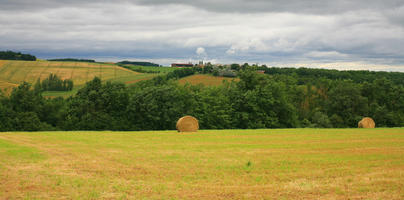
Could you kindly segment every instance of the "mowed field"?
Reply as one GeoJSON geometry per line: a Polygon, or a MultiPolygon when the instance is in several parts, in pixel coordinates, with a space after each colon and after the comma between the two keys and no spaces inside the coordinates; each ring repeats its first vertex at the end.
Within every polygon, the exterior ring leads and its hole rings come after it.
{"type": "Polygon", "coordinates": [[[109,81],[126,83],[130,84],[138,81],[148,79],[157,75],[153,74],[145,74],[139,73],[111,64],[88,63],[80,62],[60,62],[38,61],[10,61],[0,60],[0,89],[10,92],[12,88],[23,82],[23,81],[34,84],[39,78],[42,80],[48,77],[52,73],[57,75],[62,79],[72,79],[76,90],[82,86],[88,81],[92,80],[95,76],[99,77],[104,81],[109,81]]]}
{"type": "Polygon", "coordinates": [[[199,75],[194,75],[183,78],[179,80],[180,85],[181,84],[185,84],[188,83],[192,85],[196,85],[201,84],[208,86],[217,86],[223,84],[224,81],[226,81],[230,82],[234,80],[234,81],[238,81],[239,80],[238,78],[220,77],[210,75],[206,75],[198,74],[199,75]]]}
{"type": "Polygon", "coordinates": [[[0,199],[404,199],[404,128],[394,129],[311,129],[235,130],[203,130],[196,133],[178,133],[174,131],[138,132],[0,132],[0,199]]]}

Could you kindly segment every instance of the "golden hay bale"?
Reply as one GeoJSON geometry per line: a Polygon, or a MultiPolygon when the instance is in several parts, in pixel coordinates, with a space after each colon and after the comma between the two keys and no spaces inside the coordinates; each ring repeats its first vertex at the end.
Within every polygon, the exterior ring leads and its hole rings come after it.
{"type": "Polygon", "coordinates": [[[375,128],[375,123],[373,119],[369,117],[367,117],[363,118],[359,123],[358,121],[358,128],[375,128]]]}
{"type": "Polygon", "coordinates": [[[177,121],[176,128],[178,131],[179,132],[197,132],[197,131],[199,128],[199,124],[197,119],[191,116],[184,116],[177,121]]]}

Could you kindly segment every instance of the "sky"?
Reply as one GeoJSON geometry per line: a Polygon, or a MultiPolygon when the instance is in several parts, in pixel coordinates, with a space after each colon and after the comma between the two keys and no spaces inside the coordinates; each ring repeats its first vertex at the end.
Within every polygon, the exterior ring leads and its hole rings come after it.
{"type": "Polygon", "coordinates": [[[12,50],[33,54],[42,59],[67,57],[96,59],[98,61],[112,61],[125,60],[150,61],[166,65],[175,62],[195,62],[202,60],[214,63],[250,63],[266,64],[270,66],[314,67],[321,68],[380,70],[391,71],[404,71],[404,0],[243,0],[69,0],[0,0],[0,50],[12,50]]]}

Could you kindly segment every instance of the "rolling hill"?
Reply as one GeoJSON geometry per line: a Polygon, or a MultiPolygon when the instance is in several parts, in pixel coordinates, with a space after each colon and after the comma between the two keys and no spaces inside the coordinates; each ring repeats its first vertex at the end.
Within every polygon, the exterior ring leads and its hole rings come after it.
{"type": "Polygon", "coordinates": [[[217,86],[223,84],[224,80],[225,81],[231,82],[233,80],[237,81],[240,79],[236,78],[220,77],[216,76],[201,74],[196,74],[198,75],[194,75],[183,78],[179,80],[180,85],[181,84],[185,84],[188,83],[192,85],[195,85],[202,84],[206,86],[217,86]]]}
{"type": "Polygon", "coordinates": [[[104,81],[123,82],[121,83],[131,84],[141,80],[149,79],[157,75],[155,74],[147,74],[135,72],[118,66],[113,64],[89,63],[81,62],[61,62],[39,61],[18,61],[0,60],[0,88],[7,93],[11,92],[12,88],[17,86],[24,81],[33,84],[40,78],[42,80],[49,76],[52,73],[57,75],[62,79],[72,79],[75,86],[74,90],[76,90],[82,86],[88,81],[97,76],[101,78],[104,81]]]}

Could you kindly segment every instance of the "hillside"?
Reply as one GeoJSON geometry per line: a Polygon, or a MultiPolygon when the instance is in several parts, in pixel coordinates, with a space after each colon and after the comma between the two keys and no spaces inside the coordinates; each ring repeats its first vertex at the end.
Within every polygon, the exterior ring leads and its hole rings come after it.
{"type": "Polygon", "coordinates": [[[179,68],[168,67],[164,67],[148,66],[144,66],[128,64],[117,63],[117,65],[118,65],[125,68],[130,69],[130,70],[142,73],[167,73],[172,72],[179,69],[179,68]]]}
{"type": "Polygon", "coordinates": [[[185,84],[188,83],[194,85],[202,84],[208,86],[217,86],[223,84],[223,81],[227,81],[230,82],[233,80],[237,81],[240,79],[236,78],[221,77],[209,75],[197,74],[198,75],[194,75],[183,78],[179,80],[180,85],[181,84],[185,84]]]}
{"type": "Polygon", "coordinates": [[[39,61],[16,61],[0,60],[0,89],[4,90],[6,93],[10,92],[12,88],[24,81],[32,84],[36,82],[38,78],[45,79],[51,73],[55,74],[63,79],[71,79],[74,81],[75,89],[76,90],[86,82],[93,79],[96,76],[100,77],[103,81],[109,81],[126,83],[128,84],[137,82],[137,81],[151,78],[155,76],[155,74],[145,74],[136,72],[111,64],[88,63],[82,62],[61,62],[39,61]]]}
{"type": "MultiPolygon", "coordinates": [[[[0,109],[0,130],[6,131],[61,130],[175,130],[175,119],[185,115],[191,115],[197,118],[202,129],[238,129],[314,127],[319,128],[340,128],[357,127],[359,121],[365,117],[373,118],[377,127],[404,127],[404,87],[385,78],[378,78],[371,82],[357,83],[349,79],[345,80],[334,80],[321,77],[305,82],[306,76],[279,74],[267,74],[257,73],[254,67],[249,65],[244,69],[239,71],[237,84],[221,84],[224,78],[205,75],[195,75],[201,70],[204,74],[206,68],[189,68],[177,70],[164,74],[159,73],[158,77],[137,83],[129,87],[122,84],[104,84],[100,78],[94,79],[79,93],[75,91],[65,92],[56,92],[40,94],[29,90],[29,85],[22,85],[13,95],[0,97],[3,105],[0,109]],[[53,101],[42,96],[65,96],[77,93],[73,98],[53,101]],[[213,87],[188,87],[187,80],[193,84],[218,85],[213,87]],[[24,120],[28,123],[17,123],[24,120]],[[183,83],[177,83],[180,78],[183,83]]],[[[143,80],[157,74],[135,74],[135,81],[143,80]]],[[[99,63],[95,69],[101,74],[106,71],[99,63]]],[[[124,81],[119,81],[129,84],[133,82],[126,77],[122,76],[124,81]]],[[[115,65],[103,65],[107,68],[115,65]]],[[[5,82],[6,86],[13,83],[5,82]]]]}

